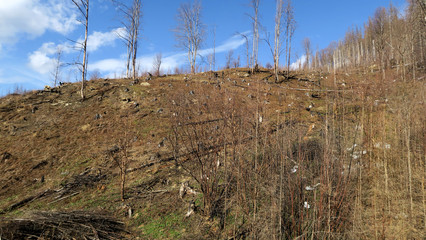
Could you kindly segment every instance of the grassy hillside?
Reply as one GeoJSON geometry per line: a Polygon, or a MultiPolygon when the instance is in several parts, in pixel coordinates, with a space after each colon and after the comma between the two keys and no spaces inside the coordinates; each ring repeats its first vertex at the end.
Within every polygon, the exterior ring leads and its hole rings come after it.
{"type": "MultiPolygon", "coordinates": [[[[101,213],[123,224],[121,239],[243,239],[252,235],[262,239],[306,237],[340,239],[403,238],[421,239],[425,229],[425,193],[424,183],[425,161],[425,87],[423,81],[399,80],[390,70],[385,81],[379,73],[339,73],[335,76],[319,72],[293,72],[292,78],[276,84],[268,69],[251,75],[246,69],[231,69],[219,72],[155,77],[149,81],[135,81],[124,79],[99,79],[87,82],[87,100],[80,101],[79,84],[70,83],[56,88],[30,92],[21,95],[13,94],[0,99],[0,236],[6,239],[21,230],[9,228],[15,219],[31,219],[41,222],[40,213],[71,213],[81,211],[95,215],[101,213]],[[124,173],[125,178],[124,201],[121,201],[120,189],[124,173]],[[186,217],[189,208],[195,212],[186,217]],[[182,187],[186,181],[189,188],[182,187]]],[[[36,228],[48,227],[42,224],[36,228]]]]}

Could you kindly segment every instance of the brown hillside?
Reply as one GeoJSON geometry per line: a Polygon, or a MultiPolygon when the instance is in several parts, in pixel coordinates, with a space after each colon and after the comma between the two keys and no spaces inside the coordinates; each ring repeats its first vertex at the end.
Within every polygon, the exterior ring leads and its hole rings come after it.
{"type": "MultiPolygon", "coordinates": [[[[420,204],[421,169],[425,166],[419,161],[422,150],[419,143],[424,142],[424,125],[420,125],[424,111],[424,98],[419,95],[425,85],[420,82],[404,83],[391,77],[384,83],[377,74],[342,73],[336,76],[319,73],[293,73],[293,78],[276,84],[270,71],[265,70],[253,75],[247,73],[247,69],[232,69],[219,72],[216,76],[212,73],[155,77],[149,81],[135,81],[124,79],[101,79],[89,81],[86,89],[87,99],[81,102],[78,83],[71,83],[55,88],[29,92],[22,95],[11,94],[0,99],[0,217],[9,220],[18,217],[31,218],[31,211],[69,212],[78,210],[107,212],[126,223],[128,238],[149,239],[241,238],[253,231],[262,236],[262,224],[275,224],[276,213],[267,213],[275,201],[258,197],[258,220],[252,221],[249,196],[240,193],[239,184],[257,179],[254,189],[247,192],[276,192],[263,186],[267,179],[277,182],[271,169],[279,169],[280,165],[266,165],[263,160],[253,168],[259,170],[258,175],[240,175],[247,180],[240,181],[238,176],[229,178],[229,184],[218,183],[218,187],[225,186],[225,205],[229,212],[225,220],[215,213],[207,214],[205,199],[200,195],[192,197],[196,206],[194,215],[186,218],[189,198],[180,199],[179,190],[185,180],[198,192],[202,192],[202,181],[198,174],[198,163],[191,160],[194,148],[188,147],[191,136],[181,132],[183,144],[176,148],[175,134],[176,124],[174,116],[185,116],[186,126],[200,124],[201,128],[193,128],[207,136],[199,140],[209,143],[205,155],[223,156],[223,151],[247,152],[238,156],[243,159],[244,154],[263,155],[262,159],[279,159],[273,140],[284,134],[287,160],[282,167],[288,174],[297,161],[301,177],[294,184],[302,189],[311,181],[325,182],[321,169],[334,155],[342,161],[332,164],[336,173],[345,172],[343,178],[336,174],[334,193],[328,197],[335,198],[338,220],[331,230],[349,238],[368,238],[374,232],[372,200],[371,194],[377,193],[374,204],[390,201],[394,204],[407,204],[403,197],[389,198],[391,191],[398,192],[398,180],[402,175],[397,172],[397,156],[387,170],[392,185],[386,191],[370,183],[381,181],[383,153],[376,144],[392,142],[392,153],[397,152],[398,138],[396,131],[401,122],[395,120],[403,111],[405,102],[410,105],[413,121],[412,128],[412,159],[417,169],[413,171],[414,203],[420,204]],[[237,132],[229,133],[224,131],[225,140],[220,137],[210,140],[212,121],[223,121],[214,113],[223,112],[228,108],[220,109],[221,102],[235,100],[235,116],[245,115],[247,124],[232,122],[233,126],[244,126],[244,132],[238,133],[240,140],[231,141],[231,136],[237,136],[237,132]],[[122,147],[124,142],[128,144],[128,158],[125,202],[120,201],[120,169],[111,154],[122,147]],[[362,157],[369,164],[351,160],[355,150],[347,151],[355,142],[369,153],[362,157]],[[347,232],[354,227],[369,232],[362,236],[347,232]],[[365,182],[359,179],[361,168],[364,174],[365,182]],[[361,211],[366,211],[362,218],[356,218],[361,211]],[[174,162],[174,156],[179,156],[181,160],[174,162]],[[362,133],[356,132],[363,125],[362,133]],[[129,207],[133,213],[129,219],[129,207]],[[388,129],[383,130],[383,123],[388,129]]],[[[231,175],[226,169],[234,172],[231,154],[217,170],[221,182],[231,175]]],[[[313,196],[300,193],[300,198],[310,202],[318,201],[315,214],[319,216],[327,207],[322,205],[326,194],[313,200],[313,196]]],[[[400,231],[406,221],[388,220],[386,233],[400,231]]],[[[413,228],[421,229],[422,213],[411,216],[419,221],[413,228]]],[[[399,213],[406,212],[405,208],[391,210],[399,213]]],[[[315,228],[319,231],[324,227],[319,222],[315,228]]],[[[289,233],[299,227],[289,225],[289,233]]]]}

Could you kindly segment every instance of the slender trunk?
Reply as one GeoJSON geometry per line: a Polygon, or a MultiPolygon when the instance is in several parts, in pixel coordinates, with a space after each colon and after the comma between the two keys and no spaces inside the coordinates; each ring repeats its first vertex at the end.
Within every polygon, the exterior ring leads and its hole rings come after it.
{"type": "Polygon", "coordinates": [[[250,62],[249,49],[249,42],[247,36],[246,39],[246,56],[247,68],[251,67],[250,66],[250,62]]]}
{"type": "Polygon", "coordinates": [[[254,11],[253,28],[253,40],[252,59],[252,70],[251,68],[252,73],[253,73],[258,64],[258,55],[257,57],[258,51],[258,41],[259,37],[258,28],[258,15],[259,1],[261,0],[253,0],[252,2],[254,11]]]}
{"type": "Polygon", "coordinates": [[[126,71],[126,77],[129,78],[130,78],[130,67],[131,51],[129,45],[128,48],[127,56],[126,71]]]}
{"type": "Polygon", "coordinates": [[[414,35],[412,38],[411,44],[412,60],[412,67],[413,71],[412,76],[413,74],[413,80],[417,79],[416,78],[416,62],[415,55],[414,40],[414,35]]]}
{"type": "Polygon", "coordinates": [[[385,191],[387,204],[388,212],[390,215],[391,206],[390,202],[389,187],[388,165],[388,161],[386,153],[386,142],[385,144],[386,136],[386,121],[385,108],[383,111],[383,123],[382,121],[383,127],[382,143],[383,153],[383,162],[384,166],[385,182],[385,191]]]}
{"type": "Polygon", "coordinates": [[[85,85],[87,65],[87,48],[88,30],[88,26],[89,8],[89,1],[87,0],[86,12],[85,19],[85,39],[83,43],[83,57],[82,76],[81,92],[81,97],[84,101],[85,97],[84,91],[85,85]]]}
{"type": "Polygon", "coordinates": [[[278,71],[279,65],[279,61],[281,48],[280,39],[281,27],[282,9],[283,5],[282,0],[278,0],[277,2],[275,22],[275,26],[274,45],[274,70],[275,78],[276,82],[279,82],[278,71]]]}
{"type": "Polygon", "coordinates": [[[124,166],[122,166],[120,170],[121,170],[120,174],[121,178],[120,191],[121,201],[124,202],[125,200],[124,196],[125,190],[126,173],[125,172],[126,170],[124,166]]]}
{"type": "Polygon", "coordinates": [[[137,47],[138,43],[137,36],[138,35],[136,32],[135,36],[135,40],[133,50],[134,50],[133,55],[132,64],[133,76],[133,80],[135,80],[137,76],[136,62],[137,56],[137,47]]]}
{"type": "Polygon", "coordinates": [[[287,64],[287,80],[289,77],[290,68],[291,54],[291,36],[289,39],[288,57],[287,64]]]}
{"type": "MultiPolygon", "coordinates": [[[[413,203],[412,184],[412,173],[411,160],[410,133],[410,125],[409,121],[407,121],[406,132],[406,141],[407,155],[407,159],[408,177],[409,192],[410,202],[410,215],[411,221],[413,218],[413,203]]],[[[408,119],[410,119],[409,117],[408,115],[408,119]]]]}
{"type": "Polygon", "coordinates": [[[215,47],[216,37],[216,26],[214,29],[213,47],[213,62],[212,60],[213,64],[213,71],[215,71],[215,57],[216,59],[215,55],[216,51],[215,47]]]}
{"type": "Polygon", "coordinates": [[[131,73],[130,70],[132,58],[133,52],[134,42],[133,33],[131,32],[129,37],[128,44],[128,53],[127,57],[126,72],[126,77],[130,78],[131,77],[131,73]]]}
{"type": "Polygon", "coordinates": [[[336,58],[335,54],[336,56],[336,51],[334,51],[333,56],[333,65],[334,85],[335,89],[337,87],[336,78],[336,65],[337,63],[336,58]]]}

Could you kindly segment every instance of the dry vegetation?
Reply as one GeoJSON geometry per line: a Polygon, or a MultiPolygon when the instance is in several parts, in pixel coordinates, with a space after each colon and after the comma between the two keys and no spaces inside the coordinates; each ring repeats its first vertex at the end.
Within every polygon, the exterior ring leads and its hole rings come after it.
{"type": "Polygon", "coordinates": [[[316,72],[294,75],[294,79],[277,85],[272,73],[267,71],[248,76],[248,69],[229,69],[215,78],[211,72],[189,76],[179,75],[155,78],[148,82],[137,83],[130,80],[89,80],[86,102],[80,100],[77,85],[71,84],[48,90],[8,96],[2,99],[0,108],[3,121],[0,144],[2,151],[1,203],[4,232],[8,223],[29,211],[68,211],[79,210],[106,211],[125,222],[132,237],[153,238],[244,238],[252,235],[261,238],[304,238],[363,239],[402,236],[420,239],[424,230],[424,135],[424,85],[422,81],[402,81],[392,70],[387,72],[390,81],[382,82],[380,72],[353,75],[337,74],[337,89],[332,75],[316,72]],[[198,194],[179,197],[179,188],[186,180],[198,194]],[[192,200],[195,204],[195,214],[184,217],[192,200]],[[122,175],[126,177],[122,203],[120,195],[122,175]]]}
{"type": "MultiPolygon", "coordinates": [[[[357,55],[354,45],[368,47],[374,34],[324,50],[322,55],[315,55],[304,71],[278,73],[282,80],[277,82],[276,71],[239,68],[187,75],[154,76],[148,81],[124,79],[97,79],[86,82],[86,97],[82,102],[77,83],[21,94],[12,94],[0,99],[0,201],[0,238],[5,239],[24,238],[37,239],[205,239],[423,239],[426,227],[425,164],[425,113],[424,56],[420,54],[401,55],[393,60],[382,55],[357,55]]],[[[424,39],[407,31],[412,36],[411,48],[424,47],[424,39]]]]}

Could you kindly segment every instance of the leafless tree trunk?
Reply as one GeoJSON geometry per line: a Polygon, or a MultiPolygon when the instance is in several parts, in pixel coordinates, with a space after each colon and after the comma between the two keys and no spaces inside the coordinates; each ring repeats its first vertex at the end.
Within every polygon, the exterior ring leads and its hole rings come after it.
{"type": "Polygon", "coordinates": [[[274,71],[276,82],[280,81],[279,80],[278,73],[280,56],[282,52],[281,41],[281,34],[283,25],[281,20],[282,20],[284,12],[283,0],[277,0],[276,7],[275,25],[274,38],[274,67],[274,71]]]}
{"type": "Polygon", "coordinates": [[[160,70],[162,62],[162,55],[161,53],[157,53],[154,59],[153,64],[153,71],[156,76],[160,76],[160,70]]]}
{"type": "Polygon", "coordinates": [[[216,54],[215,56],[216,52],[215,46],[216,40],[216,26],[214,26],[213,31],[213,52],[212,61],[213,71],[217,70],[216,69],[215,66],[216,54]]]}
{"type": "Polygon", "coordinates": [[[226,56],[226,60],[225,69],[227,69],[231,68],[231,67],[233,60],[233,50],[231,50],[233,49],[229,50],[226,56]]]}
{"type": "Polygon", "coordinates": [[[281,21],[284,15],[283,0],[277,0],[276,5],[275,25],[274,34],[274,42],[273,47],[270,42],[269,37],[269,33],[266,33],[266,36],[264,40],[265,40],[269,47],[272,55],[273,57],[274,64],[273,69],[274,69],[275,81],[278,82],[279,80],[278,73],[280,56],[282,52],[281,43],[281,34],[283,25],[282,21],[281,21]]]}
{"type": "Polygon", "coordinates": [[[51,73],[52,74],[54,87],[56,87],[58,82],[60,79],[62,63],[61,61],[62,53],[63,51],[61,47],[58,47],[56,52],[55,65],[54,69],[53,70],[51,73]]]}
{"type": "Polygon", "coordinates": [[[111,159],[116,163],[119,170],[120,180],[120,199],[123,203],[125,200],[125,187],[127,178],[127,169],[130,161],[129,157],[129,150],[131,147],[134,136],[127,131],[132,128],[127,122],[123,122],[125,129],[123,134],[120,138],[118,144],[107,150],[107,156],[111,159]]]}
{"type": "Polygon", "coordinates": [[[88,30],[89,10],[89,0],[72,0],[72,1],[78,9],[81,14],[83,18],[84,19],[79,21],[84,25],[85,29],[85,38],[82,44],[81,42],[81,48],[83,52],[83,63],[80,64],[81,67],[82,77],[81,92],[80,90],[81,98],[84,100],[85,97],[84,92],[86,78],[87,72],[87,50],[88,30]]]}
{"type": "Polygon", "coordinates": [[[137,56],[138,42],[140,35],[140,20],[142,16],[141,9],[141,0],[133,0],[132,4],[133,5],[129,6],[123,3],[118,0],[113,0],[118,9],[123,15],[121,23],[124,27],[124,32],[117,32],[118,36],[123,40],[126,45],[127,49],[126,73],[126,77],[136,79],[137,75],[137,71],[136,64],[137,56]]]}
{"type": "Polygon", "coordinates": [[[177,43],[178,47],[188,52],[188,59],[191,69],[191,73],[195,73],[196,67],[196,60],[198,53],[199,48],[204,40],[205,31],[205,27],[201,20],[201,2],[196,0],[192,5],[188,3],[184,3],[178,8],[177,21],[178,25],[174,30],[177,43]]]}
{"type": "Polygon", "coordinates": [[[296,22],[294,18],[294,11],[291,0],[287,0],[287,5],[285,11],[285,26],[286,46],[286,50],[287,70],[287,80],[289,77],[290,66],[291,56],[291,43],[295,30],[296,26],[296,22]]]}
{"type": "Polygon", "coordinates": [[[133,32],[134,30],[133,39],[133,46],[132,63],[133,75],[133,79],[136,79],[137,75],[136,63],[139,35],[140,26],[141,10],[141,0],[134,0],[132,8],[132,12],[134,17],[134,23],[133,32]]]}
{"type": "Polygon", "coordinates": [[[310,40],[309,38],[305,38],[303,41],[303,46],[305,53],[306,61],[304,67],[305,68],[308,70],[310,69],[311,55],[312,50],[311,49],[311,45],[310,40]]]}
{"type": "Polygon", "coordinates": [[[238,55],[238,56],[235,60],[234,58],[233,64],[232,64],[234,68],[239,68],[240,66],[240,55],[238,55]]]}
{"type": "Polygon", "coordinates": [[[246,67],[249,68],[250,66],[250,60],[249,47],[249,43],[248,36],[246,34],[240,33],[236,33],[245,39],[246,43],[246,67]]]}
{"type": "Polygon", "coordinates": [[[254,12],[254,16],[249,15],[252,21],[253,27],[253,40],[252,55],[252,59],[251,70],[253,73],[256,67],[257,69],[258,63],[258,54],[259,34],[259,10],[260,0],[251,0],[251,8],[252,6],[254,12]]]}

